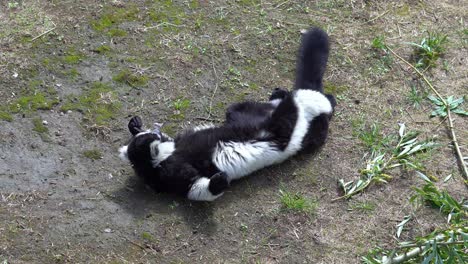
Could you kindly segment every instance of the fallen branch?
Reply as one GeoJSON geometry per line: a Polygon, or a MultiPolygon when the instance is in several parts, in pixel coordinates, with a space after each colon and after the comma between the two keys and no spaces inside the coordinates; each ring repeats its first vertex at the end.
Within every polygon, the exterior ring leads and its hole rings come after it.
{"type": "Polygon", "coordinates": [[[50,29],[44,32],[30,40],[32,42],[41,37],[51,32],[56,29],[56,25],[53,21],[52,24],[54,25],[53,28],[50,29]]]}
{"type": "Polygon", "coordinates": [[[425,75],[414,66],[406,60],[397,54],[390,48],[387,46],[386,48],[396,57],[400,60],[406,64],[415,72],[420,76],[429,87],[443,103],[446,108],[448,119],[448,127],[451,133],[452,140],[456,153],[458,159],[460,164],[465,185],[468,186],[468,170],[466,165],[458,143],[458,139],[457,138],[454,130],[453,121],[451,117],[451,112],[450,107],[447,102],[434,87],[431,82],[427,79],[425,75]]]}

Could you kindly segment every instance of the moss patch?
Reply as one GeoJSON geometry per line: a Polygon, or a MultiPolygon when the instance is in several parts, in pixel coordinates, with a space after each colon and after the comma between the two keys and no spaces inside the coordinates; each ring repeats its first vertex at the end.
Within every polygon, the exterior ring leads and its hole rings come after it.
{"type": "Polygon", "coordinates": [[[96,82],[83,94],[81,96],[68,98],[68,101],[60,107],[62,111],[75,110],[85,114],[85,120],[96,125],[106,125],[109,120],[113,119],[116,114],[122,105],[117,100],[117,95],[107,83],[96,82]]]}
{"type": "Polygon", "coordinates": [[[9,122],[13,121],[13,118],[11,114],[5,111],[0,110],[0,120],[8,121],[9,122]]]}
{"type": "Polygon", "coordinates": [[[326,94],[339,95],[345,92],[350,88],[344,85],[341,86],[333,84],[329,82],[325,82],[324,85],[324,91],[326,94]]]}
{"type": "Polygon", "coordinates": [[[138,75],[134,74],[129,70],[123,70],[113,77],[113,80],[118,82],[127,84],[133,87],[143,86],[147,84],[148,80],[148,77],[144,75],[138,75]]]}
{"type": "Polygon", "coordinates": [[[91,23],[92,28],[97,31],[103,31],[108,29],[115,25],[125,21],[135,21],[139,12],[138,8],[134,6],[130,6],[132,7],[122,8],[123,9],[117,8],[111,8],[102,15],[99,19],[92,22],[91,23]]]}
{"type": "Polygon", "coordinates": [[[83,156],[89,159],[93,160],[97,160],[102,158],[102,153],[97,149],[93,149],[91,150],[87,150],[83,152],[83,156]]]}
{"type": "Polygon", "coordinates": [[[42,120],[38,118],[34,118],[33,121],[33,126],[34,124],[33,131],[40,133],[48,133],[49,130],[48,129],[42,122],[42,120]]]}

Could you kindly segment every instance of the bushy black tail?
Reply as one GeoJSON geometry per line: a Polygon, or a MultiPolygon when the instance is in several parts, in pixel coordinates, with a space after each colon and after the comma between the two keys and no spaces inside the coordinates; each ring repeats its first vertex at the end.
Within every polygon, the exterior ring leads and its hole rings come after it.
{"type": "Polygon", "coordinates": [[[308,89],[318,91],[323,93],[323,84],[322,80],[325,71],[329,53],[329,44],[328,35],[322,30],[318,28],[312,28],[303,35],[301,47],[299,51],[298,59],[297,63],[295,89],[308,89]]]}

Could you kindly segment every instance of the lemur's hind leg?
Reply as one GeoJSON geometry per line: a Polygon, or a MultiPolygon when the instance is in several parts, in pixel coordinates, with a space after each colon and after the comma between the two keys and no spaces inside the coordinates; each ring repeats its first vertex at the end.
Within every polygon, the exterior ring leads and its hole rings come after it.
{"type": "Polygon", "coordinates": [[[252,102],[245,102],[234,104],[229,107],[226,112],[226,124],[235,125],[247,126],[254,125],[259,125],[272,115],[271,114],[281,101],[283,99],[290,93],[286,90],[281,88],[275,88],[270,96],[268,103],[252,102]]]}
{"type": "Polygon", "coordinates": [[[139,133],[145,131],[142,129],[143,123],[140,117],[138,116],[134,116],[136,117],[131,118],[128,124],[128,128],[131,134],[134,136],[139,133]]]}

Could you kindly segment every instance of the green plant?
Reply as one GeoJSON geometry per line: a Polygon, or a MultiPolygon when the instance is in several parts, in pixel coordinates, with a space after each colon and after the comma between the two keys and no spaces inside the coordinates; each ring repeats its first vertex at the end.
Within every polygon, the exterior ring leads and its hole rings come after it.
{"type": "Polygon", "coordinates": [[[187,109],[190,106],[191,102],[189,99],[184,99],[178,98],[177,100],[173,102],[173,106],[176,111],[183,111],[187,109]]]}
{"type": "Polygon", "coordinates": [[[422,95],[420,91],[419,92],[415,85],[411,85],[411,89],[409,93],[407,95],[408,100],[411,102],[414,108],[420,108],[421,104],[426,96],[426,94],[424,91],[422,95]]]}
{"type": "Polygon", "coordinates": [[[425,69],[430,68],[435,66],[438,59],[445,51],[445,45],[447,42],[447,36],[434,33],[428,32],[426,37],[422,39],[420,43],[408,43],[416,47],[415,53],[416,63],[415,67],[425,69]]]}
{"type": "Polygon", "coordinates": [[[348,210],[352,211],[356,210],[366,212],[364,211],[370,212],[375,210],[375,203],[369,202],[354,202],[356,203],[349,204],[349,208],[348,210]]]}
{"type": "Polygon", "coordinates": [[[413,163],[410,158],[416,154],[425,151],[434,147],[435,143],[430,140],[426,140],[421,142],[418,141],[418,133],[414,132],[406,133],[406,128],[404,124],[400,124],[399,135],[399,140],[396,146],[390,151],[384,151],[380,150],[372,152],[369,159],[366,162],[366,168],[360,171],[361,176],[359,179],[347,182],[342,179],[338,181],[344,192],[343,196],[333,199],[347,199],[356,194],[361,192],[373,183],[387,183],[388,180],[392,179],[392,176],[386,173],[388,171],[397,167],[410,168],[418,170],[424,169],[421,165],[413,163]]]}
{"type": "Polygon", "coordinates": [[[317,202],[306,198],[302,195],[298,193],[294,193],[294,194],[286,191],[280,190],[280,201],[282,205],[282,209],[284,210],[288,210],[301,212],[312,213],[315,209],[317,206],[317,202]]]}
{"type": "Polygon", "coordinates": [[[380,35],[376,37],[372,40],[371,47],[378,50],[382,50],[385,51],[386,49],[385,41],[385,37],[380,35]]]}
{"type": "MultiPolygon", "coordinates": [[[[385,250],[381,248],[372,249],[367,255],[362,258],[364,263],[379,264],[410,263],[466,263],[468,260],[467,247],[468,249],[468,205],[465,201],[458,202],[445,191],[440,191],[427,177],[423,176],[426,183],[422,188],[415,188],[416,194],[409,200],[413,202],[419,200],[428,203],[438,208],[444,214],[448,214],[448,220],[453,222],[448,228],[440,230],[436,230],[425,236],[417,238],[411,241],[406,241],[400,242],[398,246],[390,250],[385,250]]],[[[409,218],[405,216],[405,219],[400,226],[405,225],[409,218]]]]}
{"type": "Polygon", "coordinates": [[[437,97],[431,95],[427,98],[436,105],[436,109],[431,112],[431,116],[436,117],[434,116],[445,117],[447,116],[447,107],[449,107],[451,112],[461,115],[466,116],[468,116],[468,112],[459,108],[460,105],[464,102],[463,98],[454,99],[454,96],[449,96],[445,101],[445,103],[437,97]]]}
{"type": "Polygon", "coordinates": [[[453,221],[458,224],[462,219],[468,217],[468,201],[463,201],[457,202],[450,194],[445,191],[441,191],[423,174],[419,174],[427,183],[421,188],[414,188],[416,194],[411,197],[410,201],[414,203],[419,203],[423,202],[440,209],[440,211],[448,216],[447,222],[453,221]]]}

